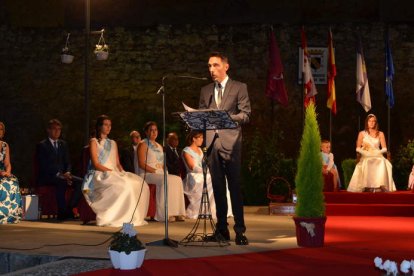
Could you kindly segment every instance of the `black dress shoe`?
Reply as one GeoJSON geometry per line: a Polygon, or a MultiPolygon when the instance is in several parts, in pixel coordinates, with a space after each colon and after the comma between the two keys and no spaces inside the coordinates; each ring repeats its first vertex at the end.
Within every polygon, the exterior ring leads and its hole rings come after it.
{"type": "Polygon", "coordinates": [[[247,237],[243,234],[245,233],[236,233],[236,236],[235,241],[236,245],[248,245],[249,243],[247,237]]]}
{"type": "Polygon", "coordinates": [[[219,237],[222,240],[229,241],[230,239],[230,233],[228,229],[223,230],[219,230],[217,228],[214,234],[214,235],[219,237]]]}

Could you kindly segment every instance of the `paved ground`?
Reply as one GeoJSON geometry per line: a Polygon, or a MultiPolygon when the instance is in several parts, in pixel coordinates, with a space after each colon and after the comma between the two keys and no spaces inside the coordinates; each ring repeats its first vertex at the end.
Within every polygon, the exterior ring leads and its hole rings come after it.
{"type": "MultiPolygon", "coordinates": [[[[24,221],[15,225],[0,225],[0,252],[3,252],[4,258],[14,259],[25,258],[29,255],[36,256],[43,256],[60,260],[32,268],[18,271],[10,275],[69,275],[84,271],[94,270],[111,266],[107,251],[110,235],[119,228],[105,227],[100,227],[93,225],[81,225],[81,221],[69,221],[62,223],[44,220],[42,221],[24,221]]],[[[247,229],[246,235],[251,243],[247,246],[237,246],[232,239],[230,247],[208,247],[180,246],[176,248],[165,246],[147,246],[146,259],[172,259],[236,254],[272,250],[297,247],[296,243],[294,223],[290,216],[268,216],[266,207],[248,207],[244,210],[247,229]]],[[[160,241],[165,238],[165,223],[149,222],[149,224],[137,228],[139,238],[145,243],[160,241]]],[[[180,241],[192,230],[196,220],[188,220],[184,222],[176,222],[168,224],[168,237],[174,240],[180,241]]],[[[196,233],[203,233],[201,226],[196,233]]],[[[232,219],[229,219],[230,227],[232,227],[232,219]]]]}

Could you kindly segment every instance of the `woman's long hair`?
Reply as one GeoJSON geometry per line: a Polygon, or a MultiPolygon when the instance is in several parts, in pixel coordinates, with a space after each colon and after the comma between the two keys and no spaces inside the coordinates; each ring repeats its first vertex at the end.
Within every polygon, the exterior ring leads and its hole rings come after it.
{"type": "Polygon", "coordinates": [[[157,123],[153,121],[149,121],[145,123],[143,130],[146,138],[149,140],[149,138],[147,134],[147,132],[151,126],[156,126],[158,129],[157,123]]]}
{"type": "Polygon", "coordinates": [[[4,135],[0,136],[0,141],[2,141],[3,137],[5,134],[5,129],[6,131],[4,123],[0,121],[0,126],[4,127],[3,128],[3,134],[4,135]]]}
{"type": "Polygon", "coordinates": [[[103,124],[105,120],[112,120],[106,115],[101,115],[96,119],[95,130],[95,137],[99,140],[97,141],[101,141],[101,135],[103,124]]]}

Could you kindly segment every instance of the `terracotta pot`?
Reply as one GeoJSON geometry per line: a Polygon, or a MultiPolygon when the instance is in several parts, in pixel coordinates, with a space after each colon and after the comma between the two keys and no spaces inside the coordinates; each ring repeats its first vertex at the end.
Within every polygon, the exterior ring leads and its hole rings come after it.
{"type": "Polygon", "coordinates": [[[294,221],[295,221],[297,242],[298,246],[305,247],[322,247],[324,244],[325,227],[326,217],[316,218],[311,218],[293,217],[294,221]]]}

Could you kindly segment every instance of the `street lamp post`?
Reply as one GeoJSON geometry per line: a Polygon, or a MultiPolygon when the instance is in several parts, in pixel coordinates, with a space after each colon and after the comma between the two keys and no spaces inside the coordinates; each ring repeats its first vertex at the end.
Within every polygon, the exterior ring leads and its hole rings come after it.
{"type": "Polygon", "coordinates": [[[89,132],[90,110],[90,100],[89,83],[88,60],[89,48],[90,26],[90,0],[85,0],[85,45],[84,60],[85,58],[84,67],[84,101],[85,123],[85,144],[88,144],[89,138],[89,132]]]}

